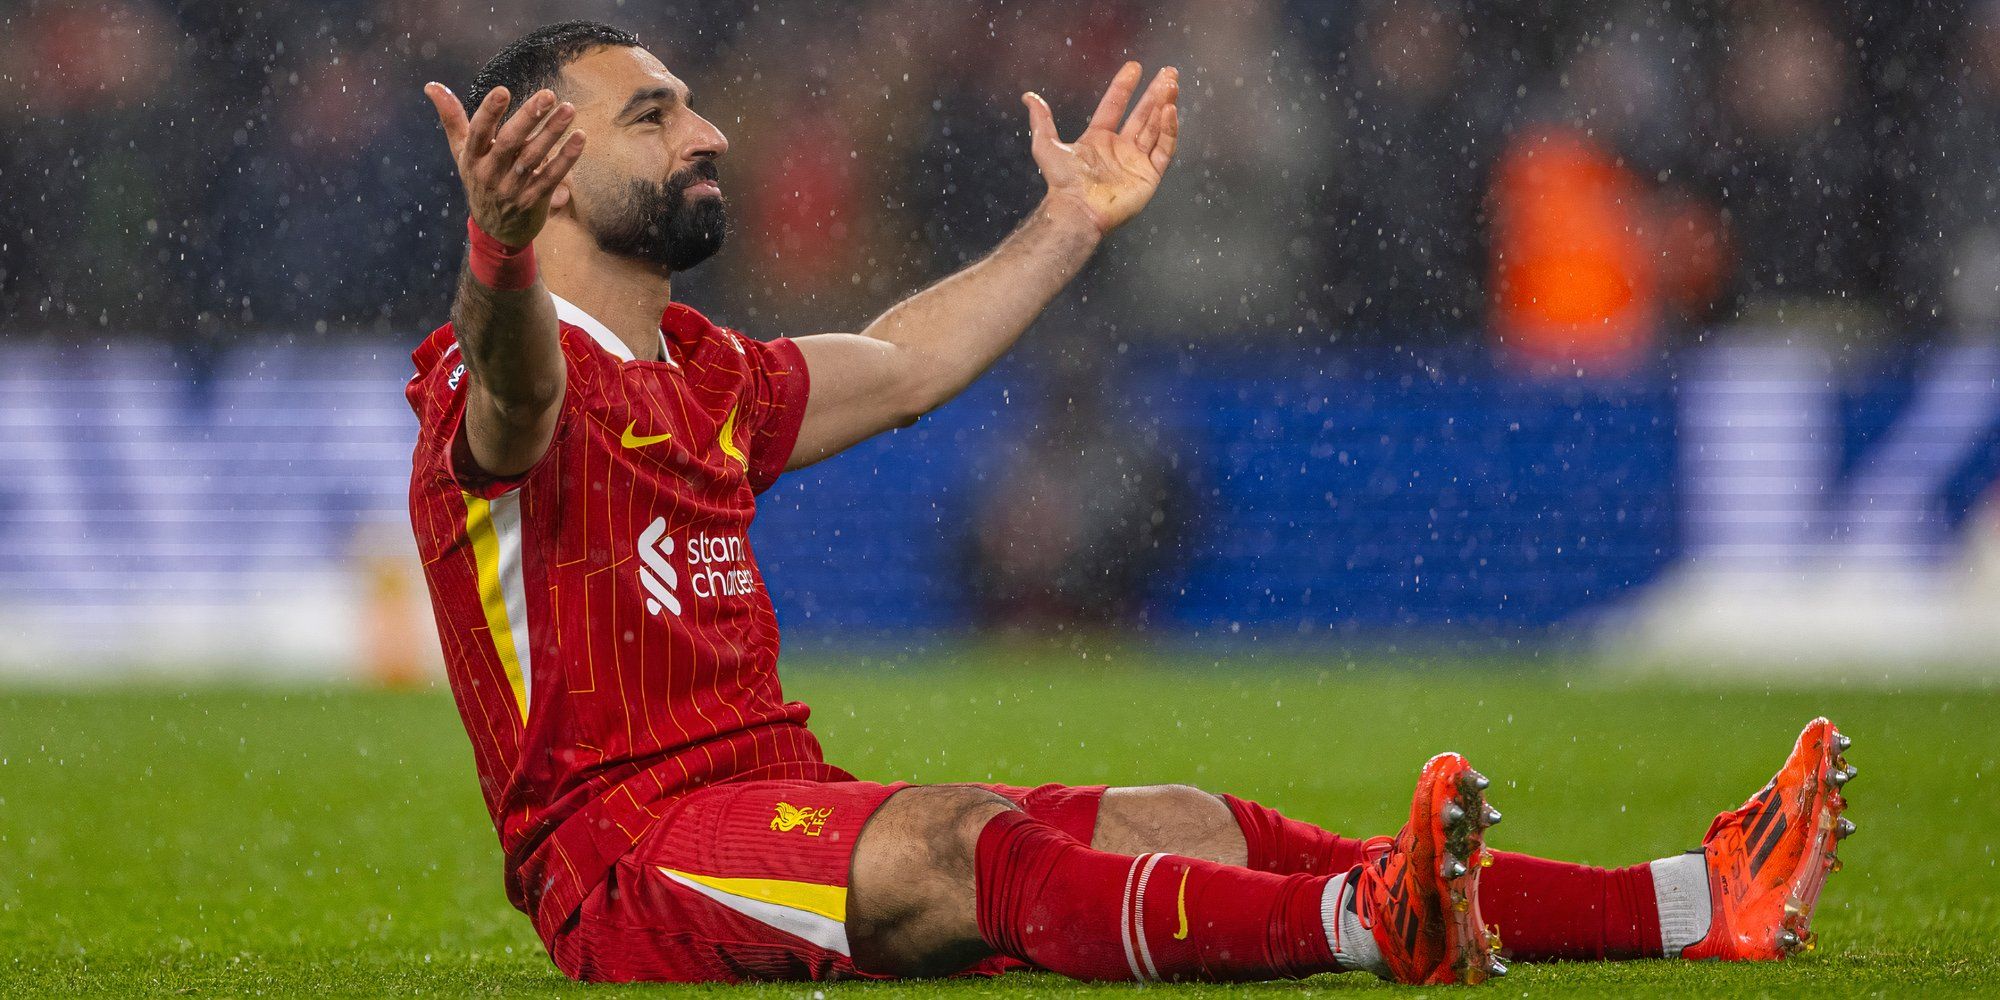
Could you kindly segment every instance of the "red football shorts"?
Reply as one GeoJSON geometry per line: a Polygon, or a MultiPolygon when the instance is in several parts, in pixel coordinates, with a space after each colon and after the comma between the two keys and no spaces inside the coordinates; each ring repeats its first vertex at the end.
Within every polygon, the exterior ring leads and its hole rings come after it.
{"type": "MultiPolygon", "coordinates": [[[[874,977],[854,969],[844,923],[853,846],[867,820],[902,784],[765,780],[711,785],[676,800],[584,902],[575,921],[558,933],[550,949],[556,965],[568,976],[587,981],[730,982],[874,977]]],[[[1087,843],[1091,840],[1104,786],[1072,787],[1051,784],[1033,788],[979,785],[1010,800],[1029,814],[1087,843]]],[[[998,955],[967,971],[971,974],[997,974],[1022,965],[998,955]]]]}

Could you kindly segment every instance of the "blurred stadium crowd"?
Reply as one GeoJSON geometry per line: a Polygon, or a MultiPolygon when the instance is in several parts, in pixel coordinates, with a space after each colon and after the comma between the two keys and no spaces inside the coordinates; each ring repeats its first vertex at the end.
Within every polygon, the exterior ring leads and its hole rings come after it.
{"type": "Polygon", "coordinates": [[[462,250],[463,197],[421,83],[439,79],[463,92],[483,60],[532,25],[585,16],[634,28],[733,142],[721,168],[736,231],[719,257],[676,282],[675,295],[758,337],[846,329],[991,247],[1039,196],[1017,95],[1036,89],[1074,131],[1122,59],[1182,67],[1183,149],[1162,191],[993,378],[913,429],[788,479],[762,500],[757,545],[793,635],[1141,625],[1235,641],[1414,630],[1501,637],[1578,624],[1677,656],[1855,657],[1992,664],[2000,646],[2000,172],[2000,0],[986,0],[648,0],[348,0],[0,2],[0,638],[0,669],[72,661],[343,662],[359,638],[404,655],[429,643],[403,521],[411,415],[399,396],[409,347],[445,317],[462,250]]]}
{"type": "Polygon", "coordinates": [[[1232,0],[793,3],[401,0],[233,3],[11,2],[0,11],[0,308],[12,331],[143,333],[199,343],[268,331],[418,335],[442,317],[461,242],[459,192],[420,84],[438,78],[463,91],[477,65],[523,28],[551,20],[592,16],[632,27],[686,80],[735,145],[723,168],[737,218],[734,249],[688,279],[684,297],[761,336],[847,327],[992,245],[1037,191],[1016,94],[1035,88],[1074,126],[1121,58],[1183,66],[1188,146],[1166,192],[1085,280],[1088,308],[1047,326],[1042,346],[1156,336],[1173,341],[1248,332],[1401,344],[1497,341],[1529,363],[1614,371],[1648,359],[1650,349],[1723,326],[1788,327],[1846,343],[2000,329],[2000,4],[1810,0],[1376,0],[1232,0]]]}

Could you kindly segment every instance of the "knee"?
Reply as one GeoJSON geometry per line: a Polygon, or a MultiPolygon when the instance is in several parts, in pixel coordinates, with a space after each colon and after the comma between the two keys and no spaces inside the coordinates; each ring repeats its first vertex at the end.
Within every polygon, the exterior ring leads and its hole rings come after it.
{"type": "Polygon", "coordinates": [[[879,872],[889,884],[913,876],[951,875],[962,866],[968,873],[979,834],[991,817],[1015,807],[1007,800],[982,788],[954,785],[910,787],[891,796],[865,825],[855,849],[854,882],[872,881],[879,872]]]}
{"type": "Polygon", "coordinates": [[[1241,865],[1243,851],[1241,833],[1230,810],[1220,797],[1190,786],[1177,784],[1108,789],[1101,804],[1092,844],[1099,849],[1121,853],[1166,852],[1241,865]]]}
{"type": "Polygon", "coordinates": [[[944,874],[970,874],[979,837],[992,816],[1017,808],[1009,800],[989,790],[977,786],[944,784],[907,789],[890,800],[901,805],[909,821],[905,825],[914,844],[921,847],[931,870],[944,874]]]}
{"type": "Polygon", "coordinates": [[[892,796],[867,823],[855,847],[847,922],[857,966],[905,975],[953,972],[981,955],[974,903],[975,855],[980,834],[994,816],[1015,808],[1008,799],[974,786],[940,785],[909,788],[892,796]]]}
{"type": "Polygon", "coordinates": [[[1100,807],[1099,830],[1103,830],[1107,820],[1137,831],[1150,830],[1180,829],[1192,826],[1207,826],[1232,820],[1227,806],[1220,797],[1189,785],[1165,784],[1149,786],[1112,788],[1106,791],[1100,807]]]}

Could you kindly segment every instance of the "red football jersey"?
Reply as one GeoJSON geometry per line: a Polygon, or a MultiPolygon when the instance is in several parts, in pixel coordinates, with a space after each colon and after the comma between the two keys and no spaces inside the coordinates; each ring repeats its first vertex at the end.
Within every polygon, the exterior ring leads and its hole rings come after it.
{"type": "Polygon", "coordinates": [[[663,360],[640,362],[602,323],[557,298],[568,383],[553,441],[544,459],[525,474],[500,480],[478,473],[460,431],[468,385],[451,325],[436,330],[413,354],[417,372],[405,392],[422,425],[414,453],[410,505],[455,699],[472,742],[478,774],[505,853],[508,898],[532,917],[545,942],[676,795],[718,781],[746,778],[849,779],[824,763],[803,704],[784,701],[776,669],[779,641],[775,616],[746,536],[758,494],[779,476],[796,441],[809,388],[802,354],[789,340],[762,343],[714,325],[688,306],[672,304],[661,319],[663,360]]]}

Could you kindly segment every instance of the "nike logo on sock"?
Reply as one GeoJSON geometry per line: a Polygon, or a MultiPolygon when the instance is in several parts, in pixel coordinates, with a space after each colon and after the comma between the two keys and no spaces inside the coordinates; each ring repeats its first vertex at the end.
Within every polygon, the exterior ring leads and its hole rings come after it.
{"type": "Polygon", "coordinates": [[[1185,899],[1185,893],[1188,876],[1191,870],[1184,868],[1179,887],[1177,899],[1178,929],[1172,936],[1174,940],[1186,940],[1189,930],[1185,899]]]}

